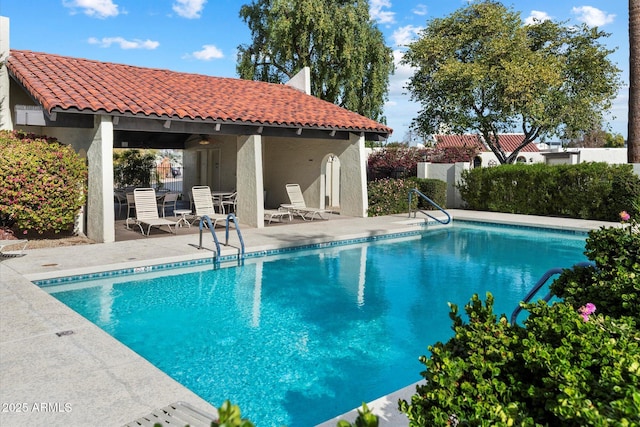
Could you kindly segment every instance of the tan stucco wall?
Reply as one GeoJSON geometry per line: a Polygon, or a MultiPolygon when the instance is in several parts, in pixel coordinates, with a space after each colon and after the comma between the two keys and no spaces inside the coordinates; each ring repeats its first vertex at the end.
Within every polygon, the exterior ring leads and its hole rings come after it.
{"type": "MultiPolygon", "coordinates": [[[[267,192],[266,208],[275,208],[284,203],[290,203],[284,186],[289,183],[296,183],[300,185],[307,205],[311,207],[319,207],[323,205],[321,190],[321,179],[323,158],[332,153],[339,157],[352,145],[349,141],[335,141],[319,139],[271,138],[263,138],[264,177],[264,185],[267,192]]],[[[341,161],[343,169],[346,163],[341,161]]]]}

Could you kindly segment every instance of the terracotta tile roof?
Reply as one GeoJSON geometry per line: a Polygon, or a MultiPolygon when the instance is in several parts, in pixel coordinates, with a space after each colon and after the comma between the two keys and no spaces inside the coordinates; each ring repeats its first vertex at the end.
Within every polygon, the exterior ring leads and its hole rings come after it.
{"type": "MultiPolygon", "coordinates": [[[[437,147],[476,147],[483,151],[490,151],[489,147],[486,147],[479,135],[466,134],[462,135],[435,135],[436,143],[437,147]]],[[[506,153],[512,153],[521,144],[524,138],[524,134],[500,134],[499,136],[501,145],[506,153]]],[[[538,148],[534,143],[530,143],[520,150],[522,152],[539,152],[538,148]]]]}
{"type": "Polygon", "coordinates": [[[474,135],[466,134],[464,135],[435,135],[436,144],[439,148],[458,147],[465,147],[476,148],[481,151],[486,151],[487,149],[481,141],[478,135],[474,135]]]}
{"type": "Polygon", "coordinates": [[[127,114],[177,119],[212,120],[242,124],[330,129],[384,133],[391,133],[392,129],[375,121],[315,97],[307,95],[286,85],[177,72],[168,70],[147,68],[20,50],[11,50],[7,65],[8,70],[47,111],[85,111],[127,114]]]}

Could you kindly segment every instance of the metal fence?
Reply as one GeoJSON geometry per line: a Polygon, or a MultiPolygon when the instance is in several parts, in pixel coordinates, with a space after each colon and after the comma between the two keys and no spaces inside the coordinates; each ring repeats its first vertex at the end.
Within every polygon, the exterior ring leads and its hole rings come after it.
{"type": "Polygon", "coordinates": [[[151,181],[150,183],[153,188],[167,190],[174,192],[183,193],[183,168],[180,166],[172,166],[171,167],[161,166],[154,167],[151,171],[151,181]]]}

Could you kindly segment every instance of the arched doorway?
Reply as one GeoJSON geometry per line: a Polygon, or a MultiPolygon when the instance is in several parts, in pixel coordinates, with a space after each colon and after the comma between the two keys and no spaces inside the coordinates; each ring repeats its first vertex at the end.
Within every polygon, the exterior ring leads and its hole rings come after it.
{"type": "Polygon", "coordinates": [[[338,210],[340,206],[340,161],[338,157],[332,153],[324,157],[322,164],[322,189],[324,205],[322,208],[338,210]]]}

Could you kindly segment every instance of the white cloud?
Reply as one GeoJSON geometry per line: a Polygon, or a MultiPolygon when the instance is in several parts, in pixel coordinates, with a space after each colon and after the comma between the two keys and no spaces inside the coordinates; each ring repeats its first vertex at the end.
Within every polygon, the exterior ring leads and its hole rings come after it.
{"type": "Polygon", "coordinates": [[[150,40],[141,40],[137,39],[131,40],[127,40],[121,37],[107,37],[99,39],[93,37],[88,39],[89,44],[95,44],[105,48],[111,47],[113,45],[119,45],[120,48],[125,50],[132,49],[141,49],[154,50],[159,46],[159,42],[150,40]]]}
{"type": "Polygon", "coordinates": [[[394,46],[398,47],[402,47],[406,46],[417,39],[421,30],[424,28],[411,25],[406,26],[397,28],[392,35],[394,46]]]}
{"type": "Polygon", "coordinates": [[[420,16],[424,16],[428,14],[427,6],[423,4],[419,4],[411,11],[415,14],[420,16]]]}
{"type": "Polygon", "coordinates": [[[91,17],[104,18],[117,16],[119,14],[118,5],[113,3],[112,0],[63,0],[63,6],[72,9],[72,13],[75,13],[75,9],[78,8],[83,9],[83,13],[91,17]]]}
{"type": "Polygon", "coordinates": [[[224,57],[223,52],[214,45],[204,45],[200,51],[194,52],[190,55],[197,59],[207,61],[214,59],[220,59],[224,57]]]}
{"type": "Polygon", "coordinates": [[[609,23],[613,22],[616,15],[607,13],[596,8],[590,6],[572,7],[572,13],[576,15],[577,19],[591,27],[599,27],[609,23]]]}
{"type": "Polygon", "coordinates": [[[199,18],[205,5],[208,0],[176,0],[173,5],[172,8],[179,16],[190,19],[199,18]]]}
{"type": "Polygon", "coordinates": [[[541,22],[545,21],[550,20],[553,18],[545,12],[542,11],[532,10],[529,16],[525,20],[525,24],[527,25],[531,25],[537,22],[541,22]]]}
{"type": "Polygon", "coordinates": [[[395,12],[381,10],[384,8],[390,8],[392,4],[390,0],[370,0],[370,14],[372,19],[382,24],[390,24],[395,22],[395,12]]]}

